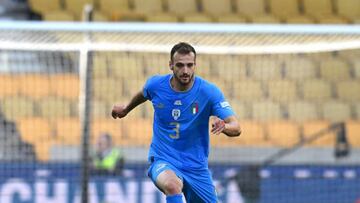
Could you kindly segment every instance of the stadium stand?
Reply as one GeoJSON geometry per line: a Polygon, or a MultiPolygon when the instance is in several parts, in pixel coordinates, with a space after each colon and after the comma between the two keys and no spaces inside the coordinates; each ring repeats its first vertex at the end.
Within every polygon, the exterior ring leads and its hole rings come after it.
{"type": "Polygon", "coordinates": [[[359,2],[355,0],[320,0],[318,1],[306,0],[228,0],[220,2],[212,0],[188,0],[184,1],[174,0],[153,0],[149,1],[137,0],[56,0],[53,4],[49,4],[44,0],[29,0],[29,6],[33,13],[40,15],[44,21],[77,21],[82,19],[82,9],[85,4],[92,4],[95,8],[95,12],[93,18],[94,21],[137,21],[160,22],[209,22],[232,23],[278,23],[311,24],[315,23],[330,24],[339,24],[354,23],[356,24],[360,22],[360,15],[359,2]],[[181,11],[178,9],[181,5],[181,11]]]}
{"type": "Polygon", "coordinates": [[[352,146],[356,148],[360,147],[360,138],[359,140],[360,124],[359,119],[355,120],[348,121],[346,122],[346,126],[347,136],[351,145],[352,146]]]}
{"type": "MultiPolygon", "coordinates": [[[[317,120],[312,121],[308,121],[303,123],[302,128],[302,134],[304,138],[308,138],[315,133],[317,133],[322,130],[325,129],[330,126],[330,122],[325,120],[317,120]]],[[[323,135],[318,139],[315,140],[307,145],[305,146],[314,147],[325,147],[334,146],[335,142],[335,134],[334,132],[330,132],[323,135]]]]}
{"type": "Polygon", "coordinates": [[[360,101],[360,84],[359,80],[347,80],[349,81],[344,81],[337,83],[336,84],[336,88],[337,94],[339,99],[346,102],[354,103],[358,101],[360,101]]]}
{"type": "Polygon", "coordinates": [[[297,94],[298,96],[297,90],[298,92],[296,83],[290,80],[271,80],[265,85],[267,88],[267,93],[270,99],[277,102],[283,103],[287,103],[292,102],[298,99],[297,94]]]}
{"type": "Polygon", "coordinates": [[[272,101],[266,100],[261,101],[253,102],[252,107],[252,118],[258,121],[264,121],[262,122],[273,120],[280,120],[284,118],[284,117],[280,104],[272,101]]]}
{"type": "Polygon", "coordinates": [[[318,114],[319,114],[317,110],[317,105],[311,102],[299,100],[298,101],[290,102],[287,106],[287,114],[289,119],[296,122],[300,124],[306,121],[313,120],[319,120],[320,118],[318,114]]]}
{"type": "Polygon", "coordinates": [[[267,121],[265,127],[266,131],[266,135],[272,146],[281,147],[290,147],[295,144],[301,139],[298,125],[294,122],[285,120],[274,120],[272,121],[267,121]]]}
{"type": "Polygon", "coordinates": [[[359,23],[360,21],[360,2],[356,0],[335,0],[335,4],[338,15],[341,16],[345,18],[350,22],[355,23],[359,23]]]}
{"type": "Polygon", "coordinates": [[[331,84],[327,81],[323,79],[309,79],[311,80],[306,80],[300,85],[301,91],[301,93],[304,99],[313,102],[324,102],[328,100],[333,96],[331,84]]]}
{"type": "Polygon", "coordinates": [[[316,65],[314,61],[308,58],[300,57],[294,57],[289,60],[285,60],[284,65],[284,77],[293,80],[300,81],[309,79],[313,79],[318,76],[316,65]],[[301,65],[301,71],[297,68],[301,65]]]}
{"type": "Polygon", "coordinates": [[[328,81],[333,82],[341,81],[350,79],[350,74],[349,65],[343,60],[334,58],[330,58],[326,60],[322,60],[320,63],[320,77],[328,81]]]}
{"type": "MultiPolygon", "coordinates": [[[[49,2],[46,0],[29,0],[28,3],[30,7],[33,12],[38,14],[42,16],[47,15],[53,12],[58,12],[62,10],[63,8],[63,4],[62,0],[54,0],[50,5],[49,2]]],[[[45,19],[48,20],[60,20],[56,18],[57,16],[54,16],[54,18],[51,19],[45,19]]],[[[73,18],[70,20],[74,20],[73,18]]]]}

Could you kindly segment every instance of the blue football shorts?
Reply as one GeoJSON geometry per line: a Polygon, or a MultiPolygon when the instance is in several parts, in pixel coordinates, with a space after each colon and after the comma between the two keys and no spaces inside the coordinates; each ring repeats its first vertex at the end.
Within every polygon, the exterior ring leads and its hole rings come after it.
{"type": "Polygon", "coordinates": [[[157,178],[160,173],[166,170],[171,170],[182,180],[183,184],[183,192],[187,203],[217,203],[217,197],[214,185],[211,176],[210,171],[207,169],[195,170],[197,171],[191,170],[181,170],[177,168],[170,163],[166,161],[159,159],[153,159],[148,170],[148,175],[154,184],[156,185],[157,178]]]}

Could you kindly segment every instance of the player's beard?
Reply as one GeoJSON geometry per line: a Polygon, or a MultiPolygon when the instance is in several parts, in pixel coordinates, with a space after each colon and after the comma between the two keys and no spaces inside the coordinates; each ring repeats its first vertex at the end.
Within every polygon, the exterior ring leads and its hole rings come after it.
{"type": "Polygon", "coordinates": [[[192,75],[188,75],[182,74],[184,75],[179,76],[175,74],[174,73],[175,78],[181,86],[186,87],[190,87],[192,84],[194,77],[194,73],[190,74],[192,75]]]}

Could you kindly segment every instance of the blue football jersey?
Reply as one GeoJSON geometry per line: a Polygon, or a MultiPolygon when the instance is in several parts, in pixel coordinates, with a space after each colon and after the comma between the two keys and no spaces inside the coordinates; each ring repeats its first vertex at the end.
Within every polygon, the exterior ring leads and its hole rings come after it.
{"type": "Polygon", "coordinates": [[[181,169],[202,169],[208,167],[209,141],[209,118],[213,115],[223,119],[235,114],[234,113],[221,91],[213,84],[197,76],[191,89],[181,92],[172,89],[170,82],[172,74],[168,75],[157,75],[148,79],[144,87],[143,92],[144,97],[152,102],[154,110],[153,135],[149,153],[149,158],[154,157],[168,161],[181,169]]]}

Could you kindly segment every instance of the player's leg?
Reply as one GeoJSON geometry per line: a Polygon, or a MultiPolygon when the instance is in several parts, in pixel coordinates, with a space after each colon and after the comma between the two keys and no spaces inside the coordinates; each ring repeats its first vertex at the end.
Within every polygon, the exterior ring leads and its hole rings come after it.
{"type": "Polygon", "coordinates": [[[153,161],[148,171],[148,174],[151,179],[154,183],[167,197],[166,196],[167,203],[182,203],[182,189],[183,185],[181,175],[179,171],[178,171],[168,163],[163,161],[153,161]]]}
{"type": "Polygon", "coordinates": [[[165,193],[166,197],[167,203],[182,203],[182,190],[183,184],[181,179],[171,170],[165,170],[159,174],[156,180],[156,185],[165,193]]]}

